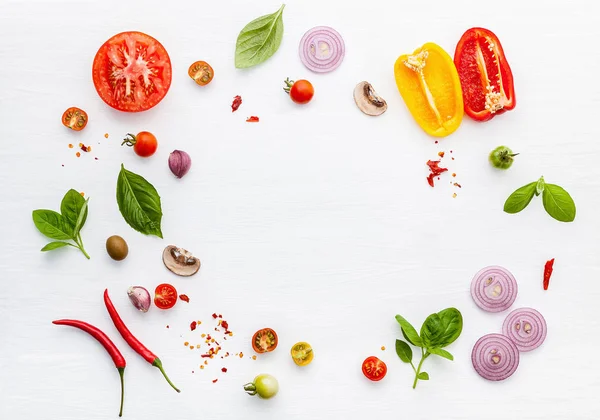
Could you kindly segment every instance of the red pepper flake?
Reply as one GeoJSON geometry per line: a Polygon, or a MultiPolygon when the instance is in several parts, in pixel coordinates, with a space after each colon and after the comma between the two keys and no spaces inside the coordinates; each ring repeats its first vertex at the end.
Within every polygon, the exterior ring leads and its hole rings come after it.
{"type": "Polygon", "coordinates": [[[450,149],[450,153],[453,153],[452,149],[451,151],[450,149]]]}
{"type": "Polygon", "coordinates": [[[195,330],[197,326],[197,322],[196,321],[192,321],[190,325],[191,332],[192,331],[194,331],[195,330]]]}
{"type": "Polygon", "coordinates": [[[73,144],[69,144],[68,146],[69,148],[73,148],[75,146],[73,144]]]}
{"type": "Polygon", "coordinates": [[[211,382],[215,383],[219,380],[217,379],[215,379],[211,382]]]}
{"type": "Polygon", "coordinates": [[[223,317],[222,314],[219,314],[218,317],[221,318],[223,317]]]}
{"type": "Polygon", "coordinates": [[[255,116],[251,116],[247,118],[246,122],[250,122],[252,123],[259,122],[259,117],[255,116]]]}
{"type": "Polygon", "coordinates": [[[243,358],[243,354],[241,351],[239,354],[240,359],[241,358],[243,358]]]}
{"type": "Polygon", "coordinates": [[[454,173],[453,172],[452,177],[456,177],[456,173],[454,173]]]}
{"type": "Polygon", "coordinates": [[[252,358],[252,360],[257,360],[257,356],[255,355],[253,355],[252,358]]]}
{"type": "Polygon", "coordinates": [[[77,152],[76,155],[78,158],[82,155],[81,154],[80,152],[77,152]]]}
{"type": "Polygon", "coordinates": [[[195,347],[192,345],[189,346],[192,351],[195,347]]]}
{"type": "Polygon", "coordinates": [[[109,134],[107,133],[105,133],[104,136],[105,138],[109,138],[109,134]]]}
{"type": "Polygon", "coordinates": [[[446,152],[441,151],[439,153],[438,151],[438,156],[442,158],[444,157],[445,153],[446,152]]]}
{"type": "Polygon", "coordinates": [[[228,326],[228,322],[224,320],[221,323],[221,327],[225,329],[227,334],[228,326]]]}
{"type": "Polygon", "coordinates": [[[438,144],[438,141],[436,139],[435,144],[438,144]]]}
{"type": "Polygon", "coordinates": [[[181,294],[180,296],[179,294],[179,299],[188,303],[189,303],[189,297],[187,295],[183,294],[181,294]]]}
{"type": "Polygon", "coordinates": [[[453,158],[452,156],[452,160],[455,160],[454,156],[453,158]]]}
{"type": "Polygon", "coordinates": [[[224,373],[228,372],[227,371],[227,368],[224,367],[220,370],[224,373]]]}
{"type": "Polygon", "coordinates": [[[233,100],[231,107],[233,112],[237,111],[241,104],[242,104],[242,100],[241,96],[237,95],[236,95],[233,100]]]}
{"type": "Polygon", "coordinates": [[[456,198],[457,196],[457,194],[455,193],[453,193],[453,198],[456,198]]]}
{"type": "Polygon", "coordinates": [[[216,313],[213,313],[212,316],[215,320],[217,317],[218,317],[216,313]]]}
{"type": "Polygon", "coordinates": [[[93,158],[96,160],[99,160],[98,157],[93,158]]]}
{"type": "MultiPolygon", "coordinates": [[[[431,187],[434,187],[434,177],[435,177],[448,170],[447,168],[440,168],[439,165],[440,161],[434,161],[428,160],[427,163],[431,172],[427,178],[428,182],[431,187]]],[[[439,176],[438,179],[439,181],[439,176]]]]}
{"type": "Polygon", "coordinates": [[[169,325],[166,325],[166,328],[169,329],[170,328],[169,325]]]}
{"type": "Polygon", "coordinates": [[[453,185],[459,188],[462,188],[461,184],[458,183],[454,183],[453,185]]]}
{"type": "Polygon", "coordinates": [[[553,269],[553,265],[555,260],[553,257],[550,261],[549,259],[545,264],[544,273],[543,286],[544,290],[548,290],[551,274],[552,276],[553,269]]]}

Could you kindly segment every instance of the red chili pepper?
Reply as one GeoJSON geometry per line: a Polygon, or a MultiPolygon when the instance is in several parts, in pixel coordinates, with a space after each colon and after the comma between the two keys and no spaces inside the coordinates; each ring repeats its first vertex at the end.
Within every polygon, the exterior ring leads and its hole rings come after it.
{"type": "Polygon", "coordinates": [[[135,337],[131,333],[122,320],[109,297],[107,288],[104,293],[104,302],[110,316],[115,326],[123,338],[133,350],[143,357],[146,361],[159,369],[169,384],[178,392],[180,391],[170,380],[164,371],[161,360],[148,349],[135,337]]]}
{"type": "Polygon", "coordinates": [[[126,365],[126,361],[116,346],[104,332],[92,325],[82,321],[66,319],[62,319],[53,321],[53,324],[71,326],[79,329],[89,334],[99,342],[102,344],[111,357],[120,375],[121,387],[121,399],[119,417],[122,417],[124,397],[124,372],[126,365]]]}
{"type": "Polygon", "coordinates": [[[190,302],[188,301],[190,301],[188,296],[184,294],[180,294],[182,295],[179,295],[179,299],[188,303],[190,302]]]}
{"type": "Polygon", "coordinates": [[[241,96],[237,95],[234,98],[234,99],[231,106],[232,110],[232,112],[235,112],[239,108],[242,103],[242,99],[241,96]]]}
{"type": "Polygon", "coordinates": [[[255,116],[251,116],[247,118],[246,122],[259,122],[259,117],[255,116]]]}
{"type": "Polygon", "coordinates": [[[471,28],[464,33],[457,45],[455,53],[454,60],[460,78],[463,94],[465,112],[472,118],[478,121],[487,121],[495,116],[515,108],[516,104],[512,71],[506,59],[501,43],[494,33],[484,28],[471,28]]]}
{"type": "Polygon", "coordinates": [[[548,290],[550,279],[551,276],[553,271],[554,258],[545,263],[544,273],[543,286],[544,290],[548,290]]]}
{"type": "Polygon", "coordinates": [[[427,178],[428,183],[432,187],[434,187],[434,177],[439,175],[444,172],[448,171],[448,169],[446,168],[440,168],[439,165],[440,161],[433,161],[429,160],[427,163],[431,172],[427,178]]]}

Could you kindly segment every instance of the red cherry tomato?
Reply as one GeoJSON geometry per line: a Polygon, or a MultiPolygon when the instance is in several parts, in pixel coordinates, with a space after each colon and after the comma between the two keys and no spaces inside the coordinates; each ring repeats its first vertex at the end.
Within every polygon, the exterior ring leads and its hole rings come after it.
{"type": "Polygon", "coordinates": [[[88,121],[88,117],[87,113],[79,108],[75,107],[71,107],[64,112],[62,116],[62,121],[63,125],[75,131],[81,131],[86,126],[88,121]]]}
{"type": "Polygon", "coordinates": [[[133,31],[120,33],[112,37],[101,46],[94,59],[92,73],[94,85],[101,99],[114,109],[127,112],[138,112],[147,110],[158,104],[164,97],[170,88],[172,76],[172,69],[169,55],[163,46],[155,38],[140,32],[133,31]]]}
{"type": "Polygon", "coordinates": [[[160,309],[168,309],[172,308],[176,304],[178,297],[176,289],[172,285],[168,284],[161,284],[155,288],[155,293],[154,302],[156,306],[160,309]]]}
{"type": "Polygon", "coordinates": [[[256,332],[252,338],[252,346],[254,351],[258,353],[264,353],[274,351],[278,344],[278,337],[276,333],[273,329],[269,328],[265,328],[256,332]]]}
{"type": "Polygon", "coordinates": [[[314,95],[314,90],[313,86],[310,82],[306,80],[302,80],[294,81],[288,78],[285,82],[286,86],[284,89],[289,95],[292,100],[293,101],[298,104],[305,104],[311,101],[314,95]]]}
{"type": "Polygon", "coordinates": [[[128,134],[126,138],[123,140],[122,145],[133,147],[134,151],[138,156],[143,157],[149,157],[153,155],[156,151],[158,146],[156,137],[151,133],[146,131],[142,131],[136,135],[128,134]]]}
{"type": "Polygon", "coordinates": [[[369,380],[374,381],[379,381],[385,377],[387,372],[387,367],[385,363],[378,358],[374,356],[370,356],[363,362],[362,367],[362,372],[369,380]]]}
{"type": "Polygon", "coordinates": [[[188,75],[199,85],[203,86],[209,84],[212,80],[214,76],[214,71],[212,67],[208,63],[204,61],[197,61],[190,66],[188,70],[188,75]]]}

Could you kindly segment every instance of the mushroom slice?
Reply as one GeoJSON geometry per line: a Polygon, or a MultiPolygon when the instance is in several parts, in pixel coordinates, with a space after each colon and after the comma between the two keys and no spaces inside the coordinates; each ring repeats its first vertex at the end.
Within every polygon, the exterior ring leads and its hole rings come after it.
{"type": "Polygon", "coordinates": [[[387,109],[387,104],[385,100],[379,96],[377,94],[371,84],[365,81],[362,81],[354,88],[354,99],[359,109],[364,113],[371,116],[377,116],[383,114],[387,109]]]}
{"type": "Polygon", "coordinates": [[[179,248],[173,245],[168,245],[163,252],[163,262],[167,269],[173,273],[180,276],[191,276],[197,273],[201,264],[199,259],[195,257],[188,251],[182,248],[179,248]]]}

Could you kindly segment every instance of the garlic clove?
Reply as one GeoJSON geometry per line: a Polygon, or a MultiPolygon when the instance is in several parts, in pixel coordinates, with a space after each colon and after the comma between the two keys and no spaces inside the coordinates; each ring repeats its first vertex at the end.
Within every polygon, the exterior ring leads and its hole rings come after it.
{"type": "Polygon", "coordinates": [[[141,286],[133,286],[128,289],[127,293],[130,300],[136,309],[142,312],[148,312],[151,305],[151,298],[150,294],[147,289],[141,286]]]}
{"type": "Polygon", "coordinates": [[[191,159],[188,153],[180,150],[174,150],[169,156],[168,163],[171,171],[177,178],[181,178],[189,172],[191,165],[191,159]]]}

